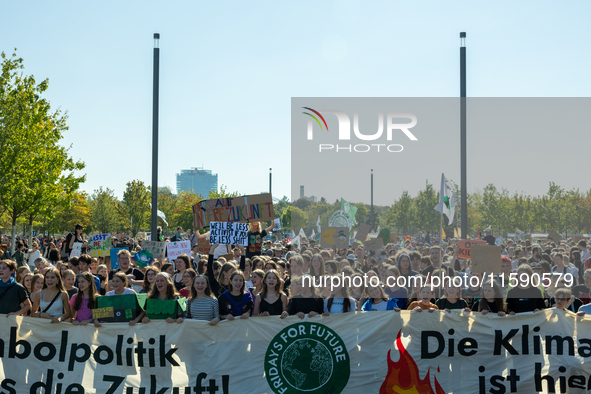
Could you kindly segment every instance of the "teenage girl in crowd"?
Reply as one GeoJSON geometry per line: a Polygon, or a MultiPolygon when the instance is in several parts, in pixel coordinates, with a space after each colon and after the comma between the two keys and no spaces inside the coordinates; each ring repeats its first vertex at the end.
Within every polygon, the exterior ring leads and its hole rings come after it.
{"type": "Polygon", "coordinates": [[[177,257],[174,262],[175,262],[176,273],[172,276],[172,280],[177,291],[182,289],[187,286],[184,281],[183,276],[186,270],[190,268],[190,262],[189,258],[186,254],[182,254],[177,257]]]}
{"type": "MultiPolygon", "coordinates": [[[[396,299],[398,308],[404,308],[406,301],[408,297],[408,290],[404,287],[400,287],[398,284],[398,279],[401,275],[399,270],[396,266],[388,265],[387,264],[385,273],[386,281],[384,289],[386,294],[389,298],[396,299]]],[[[404,256],[399,257],[404,259],[404,256]]]]}
{"type": "Polygon", "coordinates": [[[324,260],[320,254],[314,254],[312,257],[310,267],[310,275],[314,278],[319,278],[325,275],[325,265],[324,260]]]}
{"type": "MultiPolygon", "coordinates": [[[[232,263],[224,263],[217,279],[213,272],[214,264],[214,257],[215,249],[220,245],[211,245],[208,259],[207,270],[207,274],[212,291],[215,296],[218,297],[228,289],[232,275],[236,269],[236,266],[232,263]]],[[[244,269],[245,263],[244,248],[240,246],[237,247],[241,250],[240,265],[240,269],[244,269]]]]}
{"type": "Polygon", "coordinates": [[[185,287],[179,290],[179,294],[180,296],[185,298],[189,298],[194,280],[194,279],[197,275],[197,274],[194,269],[190,268],[186,270],[185,270],[183,274],[183,282],[185,286],[185,287]]]}
{"type": "Polygon", "coordinates": [[[299,277],[292,277],[291,293],[293,297],[289,300],[288,309],[288,315],[296,315],[302,319],[307,315],[309,318],[322,314],[324,311],[324,301],[314,286],[313,277],[310,275],[306,274],[299,277]]]}
{"type": "MultiPolygon", "coordinates": [[[[148,296],[148,299],[171,300],[178,300],[179,296],[171,279],[169,275],[162,272],[157,274],[155,280],[155,284],[148,296]]],[[[182,314],[175,318],[169,317],[165,320],[169,323],[182,323],[183,319],[182,314]]],[[[138,320],[141,320],[145,325],[151,321],[146,315],[145,317],[145,312],[141,312],[138,320]]]]}
{"type": "Polygon", "coordinates": [[[338,286],[334,286],[330,297],[325,300],[324,305],[324,309],[323,316],[328,316],[332,313],[340,313],[353,312],[357,310],[356,300],[350,297],[349,292],[346,281],[341,277],[339,277],[338,286]]]}
{"type": "Polygon", "coordinates": [[[100,294],[101,295],[105,295],[107,290],[108,284],[108,273],[107,266],[103,264],[99,264],[101,265],[98,265],[96,271],[97,271],[97,275],[99,278],[101,282],[101,288],[97,289],[100,294]]]}
{"type": "Polygon", "coordinates": [[[35,304],[34,303],[35,298],[39,291],[43,288],[44,284],[44,276],[40,274],[34,274],[31,279],[31,291],[29,297],[31,304],[35,304]]]}
{"type": "Polygon", "coordinates": [[[446,283],[443,297],[437,300],[436,304],[439,309],[447,311],[458,309],[463,310],[468,308],[468,304],[461,296],[461,289],[453,285],[453,283],[446,283]]]}
{"type": "Polygon", "coordinates": [[[208,321],[210,325],[215,326],[219,321],[219,304],[218,299],[213,296],[207,277],[203,275],[199,275],[194,278],[194,282],[191,291],[191,295],[187,307],[187,318],[192,319],[208,321]]]}
{"type": "Polygon", "coordinates": [[[155,283],[155,280],[156,276],[159,272],[159,271],[156,267],[150,266],[146,268],[146,269],[144,277],[143,285],[140,291],[138,292],[141,294],[149,294],[153,287],[155,283]]]}
{"type": "Polygon", "coordinates": [[[93,275],[89,272],[82,272],[78,278],[78,292],[71,297],[70,304],[72,316],[72,324],[77,325],[86,325],[92,322],[97,327],[101,326],[97,319],[92,319],[92,309],[97,308],[97,294],[96,287],[93,275]]]}
{"type": "Polygon", "coordinates": [[[269,270],[265,275],[263,281],[263,288],[260,294],[257,295],[255,299],[254,310],[254,316],[267,316],[280,315],[282,319],[288,316],[287,309],[288,300],[287,297],[283,291],[283,283],[279,273],[275,270],[269,270]]]}
{"type": "Polygon", "coordinates": [[[64,272],[63,277],[63,279],[64,287],[70,299],[78,292],[78,290],[74,285],[76,280],[76,276],[73,270],[68,269],[64,272]]]}
{"type": "Polygon", "coordinates": [[[359,311],[388,311],[393,310],[399,313],[398,303],[398,299],[389,298],[382,286],[367,286],[366,292],[369,298],[362,298],[358,305],[359,311]]]}
{"type": "Polygon", "coordinates": [[[252,293],[253,299],[262,291],[263,287],[263,281],[265,274],[264,270],[259,269],[257,269],[252,272],[251,278],[251,282],[253,286],[251,288],[247,289],[252,293]]]}
{"type": "Polygon", "coordinates": [[[252,295],[249,291],[245,291],[245,279],[241,271],[234,271],[230,277],[229,290],[227,290],[219,296],[218,300],[220,309],[220,319],[232,320],[236,317],[240,317],[242,319],[246,319],[251,315],[253,308],[253,302],[252,295]]]}
{"type": "Polygon", "coordinates": [[[127,277],[124,272],[116,272],[110,282],[113,290],[106,293],[106,296],[137,294],[133,289],[127,287],[128,282],[127,277]]]}
{"type": "Polygon", "coordinates": [[[31,316],[47,319],[50,319],[52,323],[58,323],[66,320],[70,318],[70,307],[68,294],[65,290],[58,270],[54,268],[48,268],[45,275],[43,289],[35,295],[31,316]]]}
{"type": "Polygon", "coordinates": [[[481,312],[482,314],[495,313],[499,316],[505,316],[506,306],[500,286],[497,281],[493,281],[491,286],[491,281],[486,281],[483,285],[480,300],[474,303],[471,310],[475,312],[481,312]]]}

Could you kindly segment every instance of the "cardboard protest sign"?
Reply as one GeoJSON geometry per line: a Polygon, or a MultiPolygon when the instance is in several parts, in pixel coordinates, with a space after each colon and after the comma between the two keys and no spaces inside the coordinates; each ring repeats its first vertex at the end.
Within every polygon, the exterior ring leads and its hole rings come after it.
{"type": "Polygon", "coordinates": [[[366,224],[362,223],[358,225],[357,233],[354,238],[361,241],[365,241],[370,230],[370,226],[366,224]]]}
{"type": "Polygon", "coordinates": [[[229,245],[235,245],[248,246],[248,234],[249,225],[246,223],[220,222],[210,222],[210,238],[209,240],[210,244],[229,245]]]}
{"type": "Polygon", "coordinates": [[[548,238],[549,238],[553,241],[558,244],[562,240],[562,236],[555,230],[552,229],[548,231],[548,238]]]}
{"type": "Polygon", "coordinates": [[[99,297],[97,299],[97,305],[99,309],[111,307],[114,313],[112,317],[101,318],[102,321],[107,322],[128,322],[136,318],[141,311],[142,311],[145,304],[147,295],[145,294],[130,294],[128,295],[119,295],[99,297]]]}
{"type": "Polygon", "coordinates": [[[472,263],[471,272],[478,273],[492,273],[496,274],[501,272],[501,247],[498,246],[471,244],[470,247],[470,252],[472,263]]]}
{"type": "Polygon", "coordinates": [[[198,244],[198,250],[199,254],[204,255],[208,255],[210,250],[211,246],[207,238],[199,238],[198,241],[197,246],[198,244]]]}
{"type": "Polygon", "coordinates": [[[228,262],[228,261],[232,262],[234,261],[234,257],[233,253],[228,253],[230,254],[226,254],[218,256],[218,260],[221,256],[222,257],[228,262]]]}
{"type": "Polygon", "coordinates": [[[191,245],[190,241],[181,241],[177,242],[169,242],[166,244],[167,252],[167,257],[171,260],[173,260],[180,255],[185,254],[191,257],[191,245]]]}
{"type": "Polygon", "coordinates": [[[70,255],[70,258],[74,257],[78,257],[81,256],[82,243],[78,242],[74,242],[73,245],[70,255]]]}
{"type": "Polygon", "coordinates": [[[390,238],[389,243],[397,243],[398,241],[398,234],[394,232],[390,234],[390,238]]]}
{"type": "Polygon", "coordinates": [[[122,250],[127,250],[127,248],[111,248],[110,250],[111,266],[111,270],[115,270],[120,268],[120,265],[118,259],[118,253],[122,250]]]}
{"type": "Polygon", "coordinates": [[[587,240],[587,238],[585,236],[581,235],[575,235],[574,238],[574,242],[578,244],[579,241],[583,240],[587,240]]]}
{"type": "Polygon", "coordinates": [[[108,234],[99,234],[91,236],[89,243],[90,251],[89,255],[94,257],[109,256],[110,254],[111,241],[112,237],[108,234]]]}
{"type": "Polygon", "coordinates": [[[475,240],[471,239],[467,240],[463,239],[458,241],[458,249],[457,258],[468,259],[470,259],[471,255],[470,254],[470,246],[474,244],[477,245],[487,245],[487,241],[475,240]]]}
{"type": "Polygon", "coordinates": [[[276,218],[275,220],[274,218],[274,227],[272,231],[280,231],[281,229],[281,222],[280,218],[276,218]]]}
{"type": "Polygon", "coordinates": [[[165,255],[166,242],[152,241],[144,240],[141,245],[143,250],[147,250],[151,253],[153,258],[159,259],[163,259],[165,255]]]}
{"type": "Polygon", "coordinates": [[[322,248],[347,248],[349,245],[349,227],[322,227],[321,231],[320,242],[322,248]]]}
{"type": "Polygon", "coordinates": [[[101,319],[105,318],[114,317],[114,309],[111,305],[110,307],[108,307],[92,309],[92,318],[95,319],[101,319]]]}
{"type": "Polygon", "coordinates": [[[271,193],[263,193],[265,194],[251,195],[238,197],[203,200],[193,206],[193,223],[195,228],[199,230],[210,225],[211,222],[241,222],[243,223],[255,221],[270,221],[274,219],[274,210],[272,197],[271,193]]]}
{"type": "Polygon", "coordinates": [[[383,240],[379,238],[372,238],[372,239],[364,241],[364,244],[366,251],[375,251],[383,248],[384,247],[383,242],[383,240]]]}

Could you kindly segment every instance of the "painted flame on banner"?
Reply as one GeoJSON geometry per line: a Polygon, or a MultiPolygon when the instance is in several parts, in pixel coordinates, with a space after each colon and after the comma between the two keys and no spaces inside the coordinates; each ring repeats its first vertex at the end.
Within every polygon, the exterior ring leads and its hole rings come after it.
{"type": "Polygon", "coordinates": [[[430,369],[422,380],[420,377],[418,366],[410,354],[405,348],[402,342],[401,335],[401,331],[397,334],[396,344],[401,358],[396,362],[392,361],[390,355],[391,350],[389,350],[387,355],[388,369],[387,375],[379,391],[380,394],[445,394],[445,392],[441,387],[436,377],[434,379],[435,391],[433,390],[430,380],[430,369]]]}

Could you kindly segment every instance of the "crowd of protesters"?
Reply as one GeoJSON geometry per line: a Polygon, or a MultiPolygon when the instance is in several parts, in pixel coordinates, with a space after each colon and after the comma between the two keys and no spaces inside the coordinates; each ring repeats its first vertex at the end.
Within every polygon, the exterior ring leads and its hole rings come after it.
{"type": "MultiPolygon", "coordinates": [[[[60,239],[35,240],[30,248],[19,241],[14,255],[5,253],[0,263],[0,314],[28,316],[49,319],[54,323],[67,322],[77,325],[101,325],[101,321],[93,318],[92,309],[97,308],[97,297],[145,293],[149,299],[177,300],[186,299],[186,311],[166,321],[181,324],[186,318],[204,320],[215,326],[220,320],[246,319],[251,317],[296,315],[301,318],[362,311],[410,311],[460,310],[466,313],[493,313],[502,316],[557,308],[582,316],[591,310],[591,259],[585,239],[576,243],[570,240],[533,242],[529,240],[502,240],[501,271],[488,279],[472,270],[471,260],[458,258],[457,239],[442,244],[428,235],[389,244],[377,251],[367,251],[362,242],[353,241],[349,248],[323,249],[313,241],[304,239],[299,247],[286,242],[264,241],[272,226],[264,230],[259,223],[250,223],[248,246],[212,245],[208,254],[198,254],[198,238],[208,238],[208,233],[190,236],[178,228],[173,240],[189,238],[193,247],[191,255],[182,255],[171,261],[165,257],[145,267],[137,267],[132,256],[141,249],[141,242],[128,238],[120,240],[127,247],[118,253],[119,268],[109,271],[109,260],[89,256],[82,226],[76,226],[74,233],[60,239]],[[74,242],[83,242],[81,257],[70,257],[74,242]],[[436,286],[434,277],[468,278],[464,281],[438,281],[436,286]],[[537,276],[538,281],[528,280],[537,276]]],[[[150,319],[142,312],[128,324],[149,323],[150,319]]],[[[496,242],[488,228],[484,240],[491,244],[496,242]]]]}

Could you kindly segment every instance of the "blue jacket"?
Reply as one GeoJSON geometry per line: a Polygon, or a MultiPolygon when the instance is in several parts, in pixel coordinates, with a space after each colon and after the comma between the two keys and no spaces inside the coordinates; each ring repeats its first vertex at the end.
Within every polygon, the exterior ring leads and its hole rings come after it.
{"type": "MultiPolygon", "coordinates": [[[[394,299],[390,298],[387,303],[387,310],[393,310],[395,307],[398,308],[397,303],[398,303],[398,299],[394,299]]],[[[363,311],[371,311],[372,303],[374,301],[370,298],[366,300],[361,309],[363,311]]]]}

